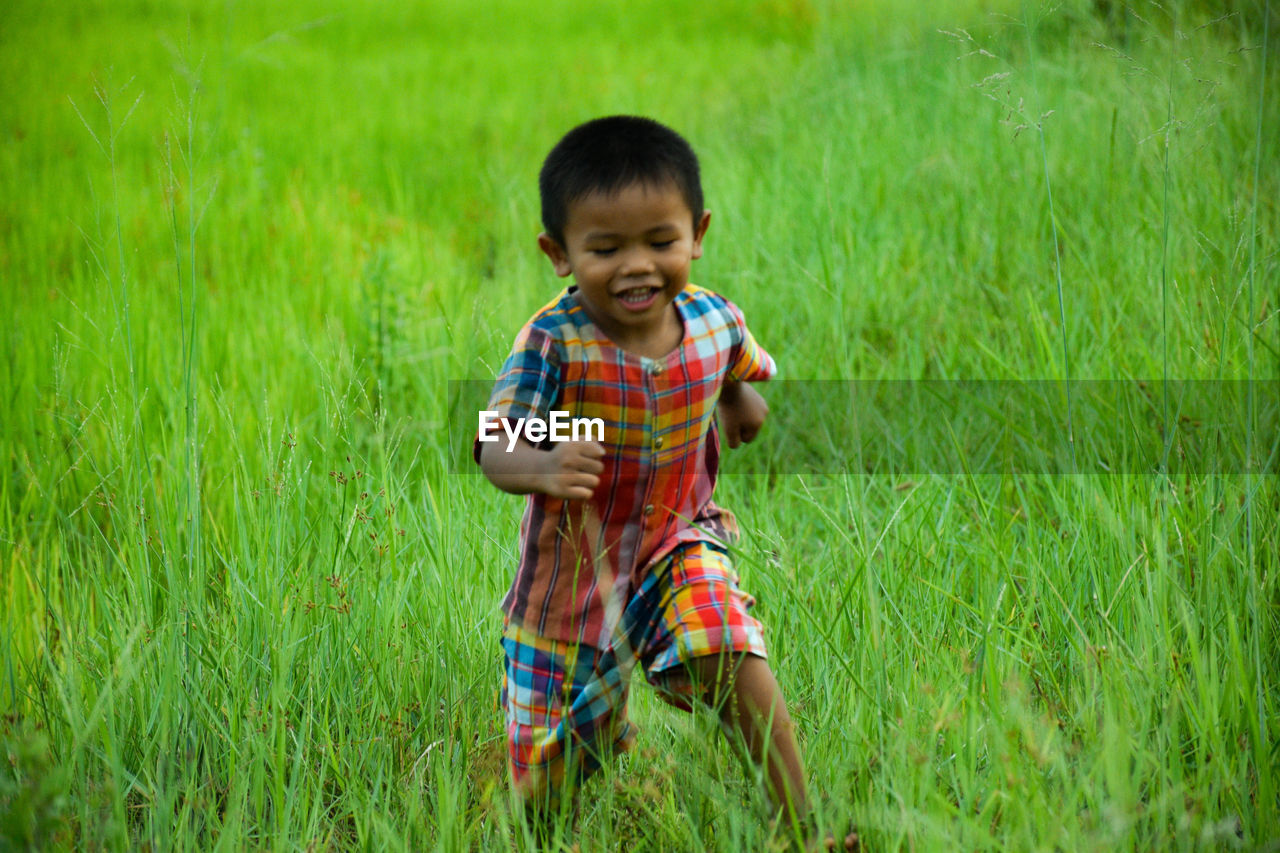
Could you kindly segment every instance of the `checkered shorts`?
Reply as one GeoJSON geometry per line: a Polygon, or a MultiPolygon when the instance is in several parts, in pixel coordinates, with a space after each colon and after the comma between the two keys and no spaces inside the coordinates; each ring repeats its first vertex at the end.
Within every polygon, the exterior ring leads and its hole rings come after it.
{"type": "Polygon", "coordinates": [[[638,662],[661,698],[687,711],[693,707],[692,687],[687,679],[664,677],[698,658],[731,653],[748,653],[766,657],[761,624],[747,612],[755,600],[739,589],[728,554],[709,543],[697,542],[680,547],[654,566],[626,604],[608,647],[602,649],[549,639],[509,624],[501,641],[506,656],[501,700],[506,716],[510,771],[515,789],[526,798],[555,798],[569,774],[578,782],[595,771],[611,752],[627,750],[635,740],[636,728],[627,720],[626,707],[631,670],[638,662]]]}

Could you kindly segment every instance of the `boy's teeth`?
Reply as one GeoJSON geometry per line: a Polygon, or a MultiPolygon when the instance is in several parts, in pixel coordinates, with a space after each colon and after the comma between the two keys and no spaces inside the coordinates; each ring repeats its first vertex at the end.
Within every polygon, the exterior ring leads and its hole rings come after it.
{"type": "Polygon", "coordinates": [[[648,298],[652,292],[652,288],[645,288],[643,289],[637,289],[626,291],[619,296],[625,301],[636,302],[641,302],[648,298]]]}

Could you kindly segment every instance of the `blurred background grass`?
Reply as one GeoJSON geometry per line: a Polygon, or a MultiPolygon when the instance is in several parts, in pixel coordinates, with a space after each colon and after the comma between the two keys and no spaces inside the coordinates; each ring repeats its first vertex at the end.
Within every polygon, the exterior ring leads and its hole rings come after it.
{"type": "MultiPolygon", "coordinates": [[[[3,573],[4,835],[15,846],[475,848],[510,843],[495,709],[497,602],[509,578],[518,505],[474,477],[448,473],[448,380],[491,376],[520,324],[560,286],[537,253],[536,169],[566,128],[600,113],[649,113],[685,132],[701,155],[713,227],[695,279],[734,298],[790,379],[1278,378],[1276,63],[1263,64],[1264,4],[733,2],[595,7],[572,3],[39,3],[17,0],[0,11],[0,396],[0,569],[3,573]]],[[[1275,756],[1276,498],[1273,476],[1026,478],[789,477],[788,447],[727,460],[760,476],[725,479],[723,500],[744,516],[743,582],[759,596],[783,683],[800,719],[826,825],[858,821],[878,846],[1044,849],[1264,846],[1276,837],[1275,756]]],[[[638,695],[637,712],[657,746],[605,776],[578,832],[584,848],[760,849],[766,834],[723,749],[704,765],[679,759],[711,732],[685,726],[638,695]]]]}

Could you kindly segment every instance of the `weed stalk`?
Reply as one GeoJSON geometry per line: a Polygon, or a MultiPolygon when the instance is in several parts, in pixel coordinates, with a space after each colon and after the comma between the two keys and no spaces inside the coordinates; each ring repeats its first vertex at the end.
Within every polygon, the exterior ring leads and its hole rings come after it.
{"type": "MultiPolygon", "coordinates": [[[[1262,665],[1264,644],[1262,636],[1264,614],[1260,608],[1263,592],[1258,569],[1254,538],[1254,498],[1256,479],[1253,442],[1256,422],[1254,322],[1258,232],[1257,227],[1258,193],[1262,160],[1263,120],[1266,93],[1270,8],[1269,2],[1263,8],[1263,34],[1255,135],[1255,159],[1253,179],[1253,195],[1250,216],[1250,254],[1247,290],[1246,350],[1247,354],[1245,482],[1244,506],[1245,528],[1245,554],[1249,572],[1252,655],[1254,659],[1255,700],[1256,706],[1254,761],[1257,768],[1264,768],[1271,763],[1262,665]]],[[[1274,804],[1273,773],[1259,772],[1259,803],[1274,804]]]]}
{"type": "MultiPolygon", "coordinates": [[[[1062,342],[1064,381],[1066,396],[1066,418],[1067,438],[1073,474],[1077,470],[1072,419],[1073,409],[1071,387],[1072,377],[1065,310],[1065,300],[1061,266],[1061,255],[1044,126],[1045,113],[1033,123],[1039,140],[1054,251],[1054,267],[1062,342]]],[[[1027,3],[1023,3],[1023,20],[1028,52],[1028,62],[1033,92],[1038,102],[1040,95],[1037,81],[1034,44],[1034,23],[1027,11],[1027,3]]]]}

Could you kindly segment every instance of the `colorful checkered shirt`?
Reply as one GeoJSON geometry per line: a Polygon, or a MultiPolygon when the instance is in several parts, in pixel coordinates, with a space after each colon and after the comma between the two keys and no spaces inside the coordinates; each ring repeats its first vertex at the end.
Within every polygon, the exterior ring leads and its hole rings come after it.
{"type": "Polygon", "coordinates": [[[591,500],[567,501],[538,493],[529,495],[520,528],[520,556],[515,578],[502,604],[508,622],[548,638],[597,646],[606,645],[632,589],[638,588],[650,566],[683,542],[700,540],[731,542],[738,536],[734,517],[712,501],[719,459],[719,439],[712,420],[724,382],[770,379],[776,372],[775,362],[753,339],[738,308],[720,295],[691,284],[673,301],[685,328],[682,342],[664,358],[652,359],[627,352],[611,342],[589,319],[570,288],[534,315],[517,336],[513,349],[500,371],[487,407],[507,419],[538,417],[549,421],[552,410],[604,421],[604,469],[591,500]]]}

